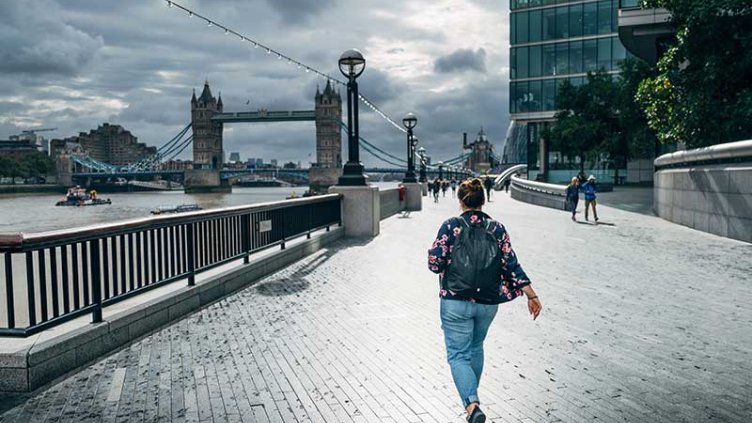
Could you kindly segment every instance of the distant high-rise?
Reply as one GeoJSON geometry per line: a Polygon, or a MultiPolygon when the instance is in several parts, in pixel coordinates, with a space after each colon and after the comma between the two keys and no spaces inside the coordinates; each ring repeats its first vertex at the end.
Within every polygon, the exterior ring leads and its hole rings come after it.
{"type": "Polygon", "coordinates": [[[155,155],[157,151],[157,147],[149,147],[143,143],[139,143],[137,138],[128,130],[119,125],[113,125],[105,123],[88,133],[82,132],[77,136],[61,139],[52,139],[50,148],[52,157],[58,157],[65,148],[65,144],[78,144],[89,157],[99,161],[115,165],[126,165],[137,162],[143,158],[155,155]]]}
{"type": "Polygon", "coordinates": [[[215,122],[211,120],[212,116],[223,111],[223,106],[220,93],[218,100],[212,96],[208,81],[206,81],[202,92],[199,98],[196,99],[195,90],[191,99],[191,112],[193,136],[193,163],[194,169],[221,169],[224,157],[222,145],[222,138],[223,124],[220,122],[215,122]]]}

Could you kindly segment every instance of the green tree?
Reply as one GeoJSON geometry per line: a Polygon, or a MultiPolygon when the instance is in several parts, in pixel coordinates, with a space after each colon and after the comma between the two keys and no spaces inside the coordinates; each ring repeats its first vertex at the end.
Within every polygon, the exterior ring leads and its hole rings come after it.
{"type": "Polygon", "coordinates": [[[644,5],[650,7],[663,7],[671,13],[671,20],[677,31],[677,43],[662,56],[658,63],[658,74],[643,81],[639,88],[637,98],[644,107],[649,124],[662,142],[685,142],[688,147],[699,147],[750,138],[752,134],[752,77],[752,3],[748,0],[645,0],[644,5]]]}
{"type": "Polygon", "coordinates": [[[564,151],[574,152],[580,159],[580,171],[584,172],[585,160],[605,152],[614,155],[625,154],[618,140],[618,134],[616,108],[617,88],[611,76],[604,71],[600,71],[596,73],[588,73],[587,83],[576,87],[566,81],[560,87],[558,95],[558,104],[559,110],[555,115],[555,124],[543,131],[542,136],[555,143],[564,151]]]}
{"type": "Polygon", "coordinates": [[[17,162],[12,159],[4,157],[0,157],[0,176],[4,177],[8,177],[12,178],[16,176],[17,170],[17,162]]]}
{"type": "Polygon", "coordinates": [[[620,64],[620,74],[616,82],[617,95],[616,100],[616,111],[618,119],[620,151],[624,152],[629,158],[648,158],[657,154],[657,139],[655,133],[649,125],[643,108],[636,98],[639,87],[642,81],[655,76],[656,69],[643,60],[634,57],[623,60],[620,64]]]}

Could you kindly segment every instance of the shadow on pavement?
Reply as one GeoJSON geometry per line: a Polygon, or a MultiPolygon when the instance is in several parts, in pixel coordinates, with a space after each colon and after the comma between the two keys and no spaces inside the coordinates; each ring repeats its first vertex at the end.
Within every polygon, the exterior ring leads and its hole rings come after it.
{"type": "Polygon", "coordinates": [[[597,201],[599,205],[604,205],[631,212],[647,215],[654,216],[653,207],[653,187],[631,187],[615,186],[613,192],[597,193],[597,201]]]}
{"type": "Polygon", "coordinates": [[[314,259],[291,274],[282,277],[257,284],[255,288],[258,293],[265,296],[282,296],[293,295],[304,291],[310,287],[310,282],[306,281],[306,276],[310,274],[340,251],[351,247],[364,246],[370,243],[372,239],[346,239],[335,243],[329,247],[314,255],[314,259]]]}

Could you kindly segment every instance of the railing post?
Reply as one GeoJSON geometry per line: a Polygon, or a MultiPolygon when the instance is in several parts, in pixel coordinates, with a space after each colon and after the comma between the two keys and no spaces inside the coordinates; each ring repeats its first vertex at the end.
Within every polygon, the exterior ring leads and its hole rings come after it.
{"type": "Polygon", "coordinates": [[[29,326],[35,326],[37,322],[36,315],[36,301],[33,266],[33,257],[31,251],[27,251],[26,254],[27,291],[27,301],[29,316],[29,326]]]}
{"type": "Polygon", "coordinates": [[[102,319],[101,270],[100,249],[100,240],[95,240],[89,241],[89,247],[91,255],[92,287],[92,302],[94,307],[92,311],[92,323],[100,323],[102,319]]]}
{"type": "Polygon", "coordinates": [[[281,240],[282,238],[281,247],[282,250],[286,249],[286,242],[285,244],[286,236],[285,215],[285,213],[287,209],[285,206],[284,208],[280,209],[281,219],[281,240]]]}
{"type": "Polygon", "coordinates": [[[312,218],[313,212],[312,214],[313,205],[310,205],[306,208],[307,212],[307,218],[308,216],[307,227],[308,231],[307,232],[307,239],[311,239],[311,232],[313,224],[312,223],[312,218]]]}
{"type": "Polygon", "coordinates": [[[12,253],[5,253],[5,264],[6,286],[6,296],[8,328],[11,329],[15,327],[15,321],[14,298],[13,287],[12,264],[12,253]]]}
{"type": "Polygon", "coordinates": [[[187,226],[187,235],[185,240],[187,249],[187,254],[188,286],[194,286],[195,284],[195,224],[190,222],[187,226]]]}
{"type": "Polygon", "coordinates": [[[244,254],[244,259],[243,257],[244,264],[249,264],[250,260],[249,256],[250,254],[251,218],[251,214],[249,213],[241,216],[241,247],[244,254]]]}

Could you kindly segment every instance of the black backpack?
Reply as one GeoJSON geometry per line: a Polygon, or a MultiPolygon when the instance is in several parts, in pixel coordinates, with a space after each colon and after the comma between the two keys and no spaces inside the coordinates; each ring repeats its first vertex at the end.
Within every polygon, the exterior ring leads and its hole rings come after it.
{"type": "Polygon", "coordinates": [[[488,219],[484,225],[468,223],[465,218],[459,217],[460,221],[464,224],[460,236],[456,238],[451,255],[451,263],[449,264],[442,280],[442,288],[452,291],[459,296],[497,303],[500,297],[502,264],[502,254],[493,231],[496,225],[495,221],[488,219]]]}

